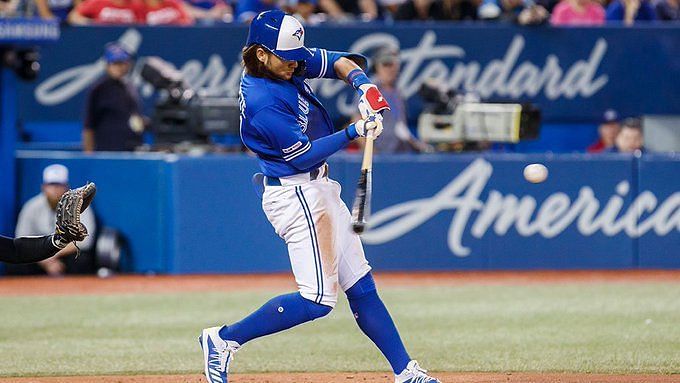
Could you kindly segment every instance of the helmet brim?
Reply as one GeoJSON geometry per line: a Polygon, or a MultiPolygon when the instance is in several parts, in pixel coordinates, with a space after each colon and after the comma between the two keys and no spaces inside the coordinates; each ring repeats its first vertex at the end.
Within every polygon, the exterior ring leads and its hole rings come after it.
{"type": "Polygon", "coordinates": [[[298,48],[290,50],[274,50],[273,53],[283,60],[290,61],[302,61],[311,58],[313,55],[310,50],[303,46],[303,47],[298,48]]]}

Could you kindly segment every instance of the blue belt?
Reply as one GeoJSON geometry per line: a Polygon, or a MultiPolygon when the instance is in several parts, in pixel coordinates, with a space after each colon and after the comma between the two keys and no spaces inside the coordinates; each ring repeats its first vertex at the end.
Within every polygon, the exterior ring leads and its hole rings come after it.
{"type": "MultiPolygon", "coordinates": [[[[313,170],[309,174],[310,181],[317,179],[319,175],[325,170],[324,176],[328,177],[328,164],[321,167],[313,170]]],[[[282,186],[280,178],[266,176],[264,182],[265,186],[282,186]]]]}

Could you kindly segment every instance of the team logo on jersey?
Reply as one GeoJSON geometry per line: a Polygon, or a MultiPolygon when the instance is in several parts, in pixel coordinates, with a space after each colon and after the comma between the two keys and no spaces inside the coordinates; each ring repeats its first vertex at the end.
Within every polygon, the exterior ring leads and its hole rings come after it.
{"type": "Polygon", "coordinates": [[[300,42],[303,36],[304,32],[303,28],[299,28],[291,35],[293,36],[297,38],[300,42]]]}

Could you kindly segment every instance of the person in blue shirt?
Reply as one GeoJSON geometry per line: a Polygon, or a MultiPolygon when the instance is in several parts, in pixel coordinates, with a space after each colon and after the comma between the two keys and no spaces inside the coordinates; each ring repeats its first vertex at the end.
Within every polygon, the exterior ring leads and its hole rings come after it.
{"type": "Polygon", "coordinates": [[[351,215],[340,197],[340,185],[330,178],[326,159],[358,137],[370,135],[377,139],[382,131],[382,113],[389,112],[389,105],[376,86],[370,82],[362,68],[366,66],[366,59],[361,55],[304,47],[305,30],[295,18],[275,9],[261,13],[252,21],[246,46],[243,52],[244,71],[240,85],[241,135],[244,144],[257,155],[262,173],[254,177],[255,186],[262,195],[262,207],[275,232],[286,242],[298,292],[275,297],[244,319],[232,324],[204,329],[199,338],[204,357],[204,373],[209,383],[227,383],[229,365],[236,351],[253,339],[282,331],[327,315],[336,304],[339,290],[344,291],[359,327],[376,345],[391,365],[397,383],[438,383],[437,379],[431,377],[408,355],[393,320],[379,296],[359,236],[350,230],[351,215]],[[351,85],[359,95],[359,108],[362,118],[337,133],[327,112],[306,81],[312,78],[342,79],[351,85]]]}
{"type": "Polygon", "coordinates": [[[655,10],[648,0],[615,0],[606,8],[606,21],[622,21],[626,25],[631,25],[637,21],[653,21],[657,19],[656,11],[655,10]]]}
{"type": "Polygon", "coordinates": [[[256,16],[260,13],[265,11],[278,9],[278,4],[276,0],[238,0],[236,7],[236,21],[244,23],[248,23],[256,16]]]}

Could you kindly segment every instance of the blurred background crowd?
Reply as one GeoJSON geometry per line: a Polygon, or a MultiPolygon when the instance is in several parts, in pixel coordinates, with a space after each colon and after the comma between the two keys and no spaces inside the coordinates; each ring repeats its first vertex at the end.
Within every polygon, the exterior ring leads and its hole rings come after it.
{"type": "Polygon", "coordinates": [[[206,25],[218,23],[249,23],[254,16],[263,11],[278,8],[294,15],[308,26],[328,22],[341,23],[345,22],[442,21],[454,21],[471,22],[482,20],[517,23],[523,25],[535,25],[547,23],[554,25],[585,25],[594,26],[609,23],[623,23],[630,25],[640,21],[656,21],[663,22],[680,20],[680,0],[675,0],[1,0],[0,5],[0,16],[9,17],[18,15],[37,16],[46,19],[56,19],[65,24],[76,25],[206,25]]]}

